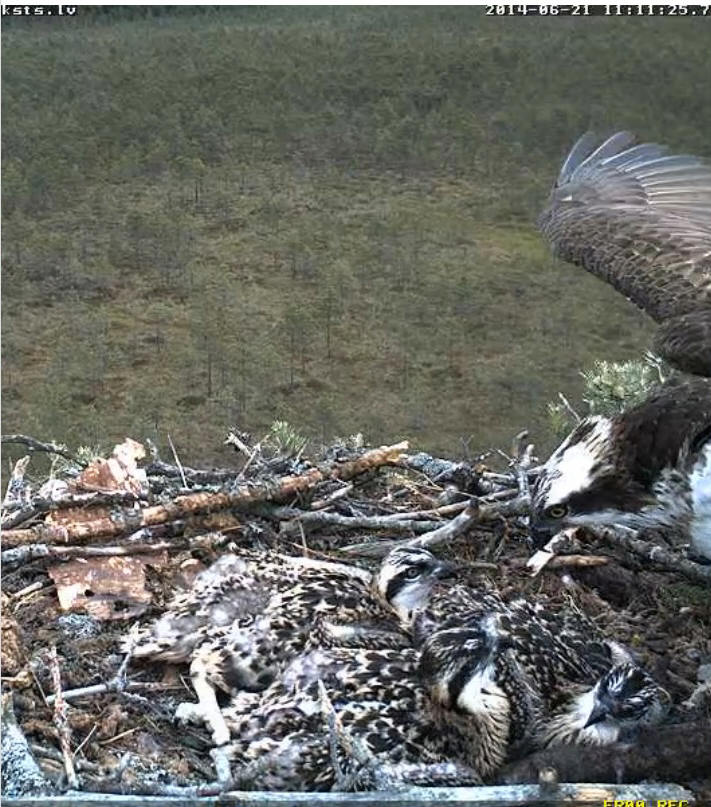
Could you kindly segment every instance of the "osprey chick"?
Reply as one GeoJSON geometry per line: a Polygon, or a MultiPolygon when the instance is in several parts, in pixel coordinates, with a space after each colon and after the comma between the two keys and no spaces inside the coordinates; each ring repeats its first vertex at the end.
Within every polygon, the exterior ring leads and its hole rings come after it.
{"type": "Polygon", "coordinates": [[[573,698],[544,725],[539,741],[541,745],[572,743],[584,745],[605,745],[624,739],[626,732],[634,732],[643,726],[659,723],[665,717],[671,702],[669,694],[642,668],[630,661],[615,666],[599,679],[593,688],[584,691],[573,698]]]}
{"type": "MultiPolygon", "coordinates": [[[[542,666],[556,666],[544,651],[551,634],[528,625],[526,609],[519,606],[510,619],[519,623],[522,635],[516,639],[495,615],[476,615],[470,623],[433,630],[418,649],[321,649],[297,657],[281,677],[262,693],[238,693],[223,713],[233,741],[224,748],[240,786],[261,789],[319,790],[333,788],[340,765],[359,788],[381,789],[383,773],[392,784],[464,785],[479,784],[495,774],[505,761],[534,747],[559,743],[602,744],[614,742],[624,728],[631,733],[641,725],[660,721],[668,697],[646,672],[630,660],[608,660],[601,674],[582,675],[577,684],[543,675],[527,661],[537,657],[542,666]],[[323,739],[328,727],[320,687],[324,688],[340,730],[335,750],[323,739]],[[354,769],[356,753],[343,756],[341,747],[354,749],[358,743],[370,758],[354,769]]],[[[589,665],[579,657],[580,673],[589,665]]]]}
{"type": "Polygon", "coordinates": [[[533,491],[532,526],[534,537],[541,543],[554,531],[570,525],[624,525],[638,530],[656,528],[679,530],[701,555],[711,559],[711,234],[711,167],[695,156],[667,156],[666,149],[655,144],[634,145],[631,134],[621,131],[599,145],[590,133],[579,139],[566,160],[539,224],[557,256],[577,264],[612,284],[660,324],[653,346],[658,355],[683,372],[707,377],[677,376],[660,386],[645,402],[615,417],[590,417],[582,421],[547,461],[533,491]]]}
{"type": "Polygon", "coordinates": [[[198,576],[191,592],[178,594],[166,613],[145,630],[133,651],[133,656],[177,663],[190,661],[190,675],[200,703],[181,704],[175,717],[186,719],[203,718],[211,726],[216,746],[227,741],[229,735],[217,703],[215,688],[231,693],[241,689],[256,691],[266,688],[295,656],[310,647],[346,644],[357,646],[403,646],[410,642],[400,626],[412,610],[423,606],[436,582],[452,573],[452,566],[422,548],[399,547],[388,554],[374,576],[356,566],[247,551],[234,555],[225,555],[198,576]]]}

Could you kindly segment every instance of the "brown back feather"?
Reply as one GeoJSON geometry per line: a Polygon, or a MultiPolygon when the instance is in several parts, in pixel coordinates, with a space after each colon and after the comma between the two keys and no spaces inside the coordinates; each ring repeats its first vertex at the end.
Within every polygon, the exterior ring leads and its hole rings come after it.
{"type": "Polygon", "coordinates": [[[706,441],[711,438],[711,380],[702,378],[673,378],[662,385],[642,403],[616,417],[612,428],[618,435],[615,443],[628,453],[616,467],[623,468],[632,476],[631,480],[648,490],[663,468],[676,465],[680,455],[686,454],[691,462],[706,441]]]}

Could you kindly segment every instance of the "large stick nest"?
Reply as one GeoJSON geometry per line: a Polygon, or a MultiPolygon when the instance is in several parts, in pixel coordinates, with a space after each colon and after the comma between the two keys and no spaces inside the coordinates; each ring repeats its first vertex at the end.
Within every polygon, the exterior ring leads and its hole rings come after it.
{"type": "Polygon", "coordinates": [[[711,790],[711,781],[699,750],[711,747],[709,698],[700,686],[709,675],[711,658],[711,605],[707,570],[685,561],[673,548],[654,560],[609,533],[575,533],[563,554],[553,556],[537,575],[532,573],[526,527],[527,485],[536,474],[529,452],[516,449],[507,466],[495,471],[484,462],[456,463],[407,452],[407,444],[366,452],[357,439],[330,447],[306,461],[302,446],[253,444],[242,434],[228,438],[238,451],[234,469],[197,470],[153,460],[140,469],[143,447],[128,440],[108,459],[81,463],[55,444],[25,443],[28,449],[64,454],[51,479],[29,481],[27,461],[18,462],[3,505],[2,676],[15,704],[7,704],[3,746],[5,794],[65,790],[73,768],[82,789],[118,793],[169,793],[181,787],[208,794],[215,778],[206,729],[176,729],[172,719],[177,703],[193,698],[185,669],[158,664],[131,664],[124,678],[119,644],[133,623],[155,617],[174,593],[189,586],[196,573],[232,547],[269,547],[285,553],[344,560],[372,569],[395,542],[416,540],[457,561],[472,584],[494,586],[505,595],[544,596],[552,607],[574,604],[596,619],[610,637],[631,647],[675,702],[669,725],[645,732],[636,748],[550,750],[513,763],[501,776],[503,782],[535,782],[552,766],[560,781],[676,781],[703,793],[711,790]],[[42,774],[12,762],[26,753],[16,744],[23,734],[42,774]],[[68,700],[57,708],[57,670],[68,700]],[[70,690],[104,684],[82,697],[72,698],[70,690]]]}

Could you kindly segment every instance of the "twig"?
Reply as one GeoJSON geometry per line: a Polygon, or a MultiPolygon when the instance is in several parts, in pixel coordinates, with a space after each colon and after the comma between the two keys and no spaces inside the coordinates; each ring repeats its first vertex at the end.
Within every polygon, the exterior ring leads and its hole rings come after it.
{"type": "Polygon", "coordinates": [[[188,548],[194,542],[186,539],[182,539],[177,541],[141,544],[128,544],[117,546],[57,546],[42,544],[32,544],[2,551],[0,557],[3,567],[11,569],[29,562],[40,559],[83,557],[96,557],[129,556],[164,551],[175,551],[188,548]]]}
{"type": "Polygon", "coordinates": [[[71,733],[67,722],[66,703],[62,696],[61,677],[56,647],[53,643],[50,648],[49,660],[54,692],[54,710],[53,719],[58,733],[68,785],[73,790],[79,790],[79,781],[74,767],[71,746],[71,733]]]}
{"type": "Polygon", "coordinates": [[[13,443],[22,444],[26,446],[30,452],[40,452],[49,453],[61,456],[82,467],[87,464],[80,461],[67,450],[66,446],[52,442],[42,442],[31,437],[21,434],[10,434],[0,436],[0,443],[13,443]]]}
{"type": "Polygon", "coordinates": [[[348,495],[352,491],[354,487],[353,483],[347,483],[341,487],[321,499],[315,500],[311,503],[311,510],[319,510],[329,506],[338,500],[348,495]]]}
{"type": "Polygon", "coordinates": [[[701,565],[689,560],[674,552],[665,549],[654,543],[637,538],[624,532],[605,528],[593,528],[588,530],[595,536],[612,546],[623,548],[670,571],[680,573],[694,582],[707,584],[711,583],[711,565],[701,565]]]}
{"type": "Polygon", "coordinates": [[[145,469],[150,481],[154,481],[156,477],[178,477],[183,475],[194,484],[219,484],[229,480],[235,479],[238,475],[237,470],[227,469],[221,469],[203,470],[182,466],[182,474],[178,467],[157,459],[153,459],[151,463],[147,465],[145,469]]]}
{"type": "MultiPolygon", "coordinates": [[[[177,690],[182,690],[182,687],[176,684],[172,684],[160,682],[128,682],[122,686],[114,677],[110,682],[77,688],[63,692],[63,697],[67,701],[85,697],[91,697],[112,692],[123,691],[131,692],[140,690],[150,692],[159,692],[177,690]]],[[[47,696],[46,700],[49,705],[54,702],[54,696],[47,696]]]]}
{"type": "Polygon", "coordinates": [[[251,456],[254,449],[247,445],[235,431],[231,429],[224,441],[224,445],[233,445],[239,451],[247,458],[251,456]]]}
{"type": "Polygon", "coordinates": [[[502,517],[507,518],[515,516],[526,515],[530,510],[530,501],[528,497],[522,497],[517,495],[514,499],[490,504],[484,500],[480,500],[480,505],[478,509],[478,520],[482,522],[498,520],[502,517]]]}
{"type": "Polygon", "coordinates": [[[399,533],[422,532],[428,532],[436,526],[437,522],[431,521],[422,521],[416,518],[404,519],[399,518],[394,519],[390,516],[361,516],[353,517],[322,511],[304,512],[296,519],[281,525],[281,534],[291,537],[300,536],[300,530],[305,528],[311,531],[323,526],[331,527],[336,526],[351,529],[381,529],[399,533]]]}
{"type": "Polygon", "coordinates": [[[196,514],[234,508],[248,507],[263,501],[285,501],[310,490],[326,479],[340,479],[347,480],[372,469],[398,461],[409,445],[404,442],[391,446],[370,450],[354,460],[338,463],[327,463],[310,469],[300,475],[283,477],[273,482],[239,485],[228,491],[217,493],[198,493],[179,497],[167,503],[137,510],[112,512],[94,520],[60,525],[43,524],[26,530],[8,530],[3,534],[5,545],[16,546],[32,543],[62,543],[86,541],[101,536],[114,536],[196,514]]]}
{"type": "MultiPolygon", "coordinates": [[[[125,656],[114,677],[108,683],[74,689],[63,694],[63,700],[114,691],[121,692],[127,689],[140,688],[137,686],[126,682],[126,671],[134,650],[137,641],[139,628],[138,624],[134,624],[129,633],[126,645],[126,651],[125,656]]],[[[48,704],[56,701],[57,695],[46,698],[48,704]]]]}
{"type": "Polygon", "coordinates": [[[183,487],[188,488],[187,482],[184,471],[171,437],[170,433],[167,434],[168,440],[174,458],[182,480],[183,487]]]}
{"type": "Polygon", "coordinates": [[[85,737],[73,752],[73,758],[76,758],[79,753],[93,735],[98,728],[98,724],[95,723],[85,737]]]}
{"type": "Polygon", "coordinates": [[[446,542],[464,533],[470,526],[478,521],[480,514],[480,508],[470,502],[463,512],[443,525],[429,531],[415,539],[402,541],[381,541],[356,544],[343,547],[341,551],[352,554],[359,554],[379,557],[383,556],[392,549],[401,546],[414,546],[429,547],[446,542]]]}
{"type": "Polygon", "coordinates": [[[491,471],[484,471],[481,477],[485,480],[498,485],[507,487],[516,488],[517,482],[514,474],[508,473],[503,473],[491,471]]]}
{"type": "Polygon", "coordinates": [[[247,459],[242,469],[241,470],[238,478],[243,479],[245,475],[246,471],[250,466],[259,452],[261,448],[261,444],[258,443],[254,448],[252,452],[247,459]]]}
{"type": "Polygon", "coordinates": [[[2,529],[6,531],[40,514],[61,509],[90,507],[102,505],[111,505],[132,504],[140,499],[134,493],[127,491],[116,491],[114,492],[84,493],[67,495],[55,498],[36,496],[18,510],[14,511],[2,520],[2,529]]]}
{"type": "Polygon", "coordinates": [[[480,475],[473,467],[466,463],[457,463],[432,456],[423,452],[402,457],[398,464],[402,467],[421,473],[429,480],[439,485],[449,482],[453,483],[462,490],[473,490],[478,493],[485,492],[478,488],[480,475]]]}
{"type": "Polygon", "coordinates": [[[34,668],[34,665],[30,664],[27,667],[34,682],[39,692],[43,702],[45,706],[49,705],[48,697],[45,693],[40,681],[34,668]]]}
{"type": "Polygon", "coordinates": [[[119,782],[113,781],[95,782],[90,792],[124,797],[118,801],[139,807],[142,802],[135,801],[135,797],[152,796],[180,800],[181,804],[191,803],[196,799],[219,796],[230,787],[231,782],[212,782],[201,785],[189,785],[185,786],[155,782],[143,782],[139,784],[132,784],[130,791],[130,797],[126,797],[126,788],[119,782]],[[130,800],[133,796],[134,802],[130,800]]]}
{"type": "Polygon", "coordinates": [[[572,406],[569,401],[566,397],[562,392],[558,392],[558,397],[566,411],[570,414],[576,424],[581,422],[582,418],[576,411],[572,406]]]}
{"type": "Polygon", "coordinates": [[[528,431],[524,430],[516,435],[514,442],[514,448],[513,453],[515,458],[513,462],[520,499],[523,501],[530,501],[530,488],[528,474],[528,470],[532,463],[532,457],[534,448],[533,444],[529,444],[524,447],[524,442],[528,436],[528,431]]]}
{"type": "Polygon", "coordinates": [[[108,739],[100,741],[97,743],[101,746],[104,746],[112,744],[120,739],[121,739],[134,733],[138,730],[137,726],[119,733],[108,739]]]}
{"type": "Polygon", "coordinates": [[[10,509],[2,518],[1,526],[3,530],[12,529],[29,520],[38,514],[36,508],[30,503],[16,507],[10,509]]]}
{"type": "Polygon", "coordinates": [[[569,555],[559,555],[555,556],[548,562],[547,567],[550,569],[556,569],[574,567],[582,568],[585,567],[592,567],[605,565],[611,562],[611,558],[606,556],[590,555],[571,554],[569,555]]]}
{"type": "Polygon", "coordinates": [[[497,571],[499,568],[499,564],[486,561],[468,561],[460,565],[460,568],[466,570],[497,571]]]}
{"type": "MultiPolygon", "coordinates": [[[[30,748],[33,754],[37,756],[59,762],[63,762],[62,754],[54,748],[46,747],[36,743],[30,743],[30,748]]],[[[100,772],[104,769],[100,764],[84,759],[75,759],[75,767],[79,770],[84,770],[90,772],[100,772]]],[[[87,736],[87,740],[96,727],[96,725],[87,736]]]]}
{"type": "Polygon", "coordinates": [[[400,520],[415,519],[427,519],[433,516],[447,516],[461,512],[469,506],[471,497],[467,497],[465,501],[458,501],[435,508],[416,511],[400,512],[387,515],[381,517],[383,521],[388,521],[394,523],[400,520]]]}
{"type": "Polygon", "coordinates": [[[248,457],[238,476],[238,480],[243,480],[245,476],[247,470],[251,465],[261,450],[261,440],[254,447],[251,453],[248,457]]]}
{"type": "Polygon", "coordinates": [[[17,601],[41,590],[50,589],[54,587],[54,583],[48,583],[44,580],[38,580],[10,595],[11,600],[16,603],[17,601]]]}
{"type": "Polygon", "coordinates": [[[351,735],[345,728],[334,708],[323,682],[319,679],[318,684],[321,713],[329,729],[329,742],[336,789],[343,791],[350,791],[361,777],[364,771],[373,770],[377,764],[377,760],[360,739],[351,735]],[[349,775],[344,776],[338,763],[338,756],[337,749],[339,745],[350,758],[356,763],[355,770],[349,775]]]}
{"type": "Polygon", "coordinates": [[[513,499],[519,495],[518,490],[514,487],[509,488],[505,488],[486,494],[479,499],[483,503],[488,503],[507,500],[508,499],[513,499]]]}

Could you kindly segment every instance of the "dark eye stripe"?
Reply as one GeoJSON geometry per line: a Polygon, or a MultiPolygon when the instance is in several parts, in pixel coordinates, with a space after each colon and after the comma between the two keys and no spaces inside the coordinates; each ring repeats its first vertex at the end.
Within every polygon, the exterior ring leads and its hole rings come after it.
{"type": "Polygon", "coordinates": [[[418,571],[420,577],[429,567],[429,563],[421,563],[419,564],[412,564],[407,567],[393,576],[388,582],[385,593],[386,600],[391,602],[398,593],[416,578],[408,578],[408,573],[412,570],[418,571]]]}

